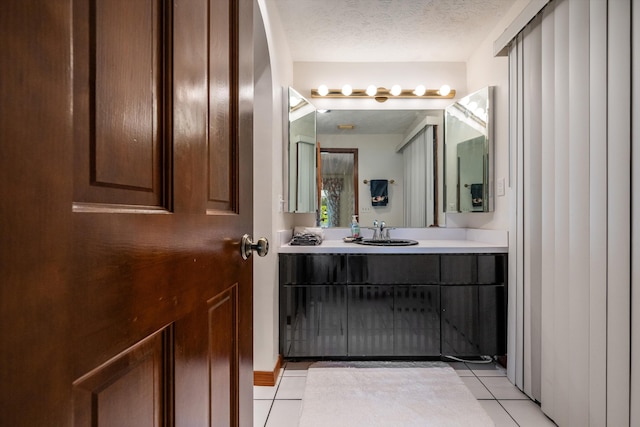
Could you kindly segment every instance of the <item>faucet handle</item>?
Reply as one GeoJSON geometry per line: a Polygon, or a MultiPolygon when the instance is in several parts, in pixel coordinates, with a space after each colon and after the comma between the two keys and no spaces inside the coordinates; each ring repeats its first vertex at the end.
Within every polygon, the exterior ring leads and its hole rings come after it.
{"type": "Polygon", "coordinates": [[[390,234],[390,230],[394,230],[396,228],[394,227],[385,227],[384,230],[382,239],[390,240],[391,239],[390,234]]]}

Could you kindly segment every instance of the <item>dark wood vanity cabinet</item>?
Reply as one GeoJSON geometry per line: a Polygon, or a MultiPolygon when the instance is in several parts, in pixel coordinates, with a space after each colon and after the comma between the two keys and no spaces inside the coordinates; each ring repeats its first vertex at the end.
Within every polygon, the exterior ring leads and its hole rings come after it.
{"type": "Polygon", "coordinates": [[[280,350],[284,357],[327,357],[356,358],[379,357],[436,357],[442,355],[467,356],[504,354],[506,349],[506,254],[279,254],[280,287],[280,350]]]}

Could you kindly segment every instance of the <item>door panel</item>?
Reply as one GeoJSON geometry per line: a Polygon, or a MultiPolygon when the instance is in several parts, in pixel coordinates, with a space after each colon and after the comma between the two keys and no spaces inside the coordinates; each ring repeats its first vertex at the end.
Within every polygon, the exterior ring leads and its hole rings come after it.
{"type": "Polygon", "coordinates": [[[236,70],[237,64],[232,54],[236,40],[229,32],[234,20],[235,6],[234,2],[220,2],[212,1],[209,16],[209,30],[214,36],[209,41],[208,49],[211,56],[214,60],[209,62],[208,72],[209,90],[210,95],[209,102],[208,165],[208,203],[207,208],[219,211],[235,212],[237,208],[234,185],[237,168],[235,162],[237,135],[233,126],[234,110],[237,104],[237,97],[232,90],[230,77],[236,70]]]}
{"type": "Polygon", "coordinates": [[[234,286],[212,298],[177,323],[175,336],[176,348],[175,358],[176,396],[176,425],[196,425],[227,426],[238,425],[238,396],[236,391],[238,386],[238,298],[238,287],[234,286]]]}
{"type": "Polygon", "coordinates": [[[237,425],[235,410],[237,401],[235,391],[237,387],[236,381],[237,357],[236,353],[237,331],[237,314],[236,310],[237,302],[237,287],[235,286],[208,301],[208,308],[209,352],[208,356],[210,377],[209,381],[210,389],[210,410],[212,414],[212,425],[222,427],[226,426],[237,425]]]}
{"type": "Polygon", "coordinates": [[[161,331],[146,339],[74,382],[74,425],[90,427],[97,426],[129,426],[152,427],[165,425],[167,410],[171,402],[165,402],[164,390],[172,384],[165,372],[170,362],[165,344],[170,337],[167,331],[161,331]]]}
{"type": "Polygon", "coordinates": [[[125,206],[130,205],[153,207],[165,207],[168,196],[164,179],[169,175],[165,152],[171,141],[163,118],[165,103],[164,94],[170,84],[166,77],[164,53],[170,40],[169,3],[161,0],[141,0],[133,2],[125,0],[73,0],[73,39],[74,121],[75,159],[74,200],[77,209],[86,208],[82,203],[95,203],[125,206]]]}
{"type": "Polygon", "coordinates": [[[125,425],[252,425],[252,263],[240,257],[240,238],[252,228],[252,0],[206,0],[53,0],[46,2],[27,0],[10,4],[1,15],[2,92],[6,95],[0,122],[2,209],[0,260],[4,274],[0,306],[3,323],[13,325],[0,331],[0,362],[4,367],[0,383],[0,424],[16,426],[125,425]]]}

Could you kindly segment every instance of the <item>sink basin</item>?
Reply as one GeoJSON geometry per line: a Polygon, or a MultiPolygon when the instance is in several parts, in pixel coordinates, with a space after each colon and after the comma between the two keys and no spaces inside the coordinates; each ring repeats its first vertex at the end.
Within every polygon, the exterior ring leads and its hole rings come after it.
{"type": "Polygon", "coordinates": [[[362,239],[362,240],[355,242],[362,245],[379,246],[406,246],[417,245],[418,241],[407,239],[388,239],[380,240],[366,239],[362,239]]]}

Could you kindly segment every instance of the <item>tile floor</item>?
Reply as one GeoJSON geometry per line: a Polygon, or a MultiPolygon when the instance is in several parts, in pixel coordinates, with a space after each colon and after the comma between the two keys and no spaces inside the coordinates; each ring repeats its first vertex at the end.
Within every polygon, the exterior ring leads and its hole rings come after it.
{"type": "MultiPolygon", "coordinates": [[[[494,365],[478,364],[468,364],[460,362],[454,362],[450,364],[494,421],[497,427],[534,427],[555,426],[555,424],[544,415],[536,403],[531,400],[507,380],[505,371],[501,368],[494,365]]],[[[254,386],[254,427],[297,427],[301,401],[304,391],[308,366],[312,362],[287,362],[281,372],[276,385],[272,387],[254,386]]]]}

